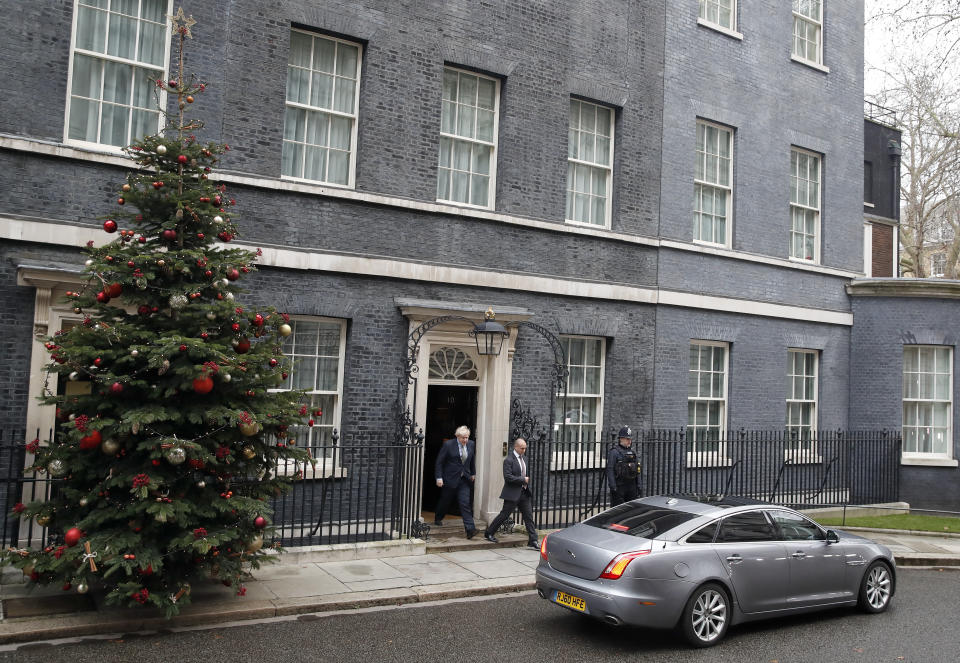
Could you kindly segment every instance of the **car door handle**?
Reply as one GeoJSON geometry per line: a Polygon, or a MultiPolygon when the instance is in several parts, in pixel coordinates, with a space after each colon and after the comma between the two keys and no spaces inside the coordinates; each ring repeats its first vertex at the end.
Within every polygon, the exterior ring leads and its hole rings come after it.
{"type": "Polygon", "coordinates": [[[742,563],[743,560],[741,556],[737,554],[738,555],[731,555],[726,557],[726,560],[731,564],[737,564],[742,563]]]}
{"type": "Polygon", "coordinates": [[[792,553],[791,557],[795,558],[796,559],[801,559],[806,557],[805,553],[801,551],[797,551],[797,552],[792,553]]]}

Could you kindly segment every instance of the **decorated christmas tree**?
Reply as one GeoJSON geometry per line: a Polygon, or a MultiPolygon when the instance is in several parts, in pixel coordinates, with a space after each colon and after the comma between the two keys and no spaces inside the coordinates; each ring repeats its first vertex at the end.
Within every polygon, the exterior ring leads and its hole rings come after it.
{"type": "Polygon", "coordinates": [[[156,81],[157,97],[176,96],[176,106],[160,134],[143,138],[125,149],[137,166],[118,190],[115,213],[103,222],[103,230],[118,237],[99,247],[88,243],[84,288],[67,294],[79,323],[45,340],[51,361],[46,370],[62,381],[90,382],[89,393],[74,389],[66,397],[46,389],[41,401],[57,408],[57,428],[52,440],[27,445],[36,458],[31,470],[55,478],[49,500],[16,506],[16,512],[50,528],[49,545],[42,550],[7,550],[4,561],[22,568],[33,581],[85,592],[92,586],[103,588],[108,604],[152,604],[171,616],[190,600],[190,584],[212,578],[234,587],[242,596],[244,574],[272,556],[262,547],[271,525],[270,500],[288,486],[289,468],[308,461],[306,452],[295,447],[294,427],[304,422],[298,393],[285,389],[289,364],[282,352],[282,338],[292,333],[285,314],[241,304],[237,281],[254,269],[255,252],[225,246],[239,234],[225,188],[211,182],[210,175],[228,146],[196,140],[201,123],[184,116],[206,89],[195,77],[184,78],[183,47],[194,21],[179,11],[172,21],[179,54],[178,77],[156,81]]]}

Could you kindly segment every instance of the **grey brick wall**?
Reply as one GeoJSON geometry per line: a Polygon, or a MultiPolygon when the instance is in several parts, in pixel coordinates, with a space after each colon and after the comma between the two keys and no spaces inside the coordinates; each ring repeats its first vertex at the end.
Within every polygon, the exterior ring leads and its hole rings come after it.
{"type": "Polygon", "coordinates": [[[846,428],[848,424],[848,378],[850,329],[838,326],[686,310],[660,306],[657,311],[656,391],[654,401],[654,428],[674,428],[687,423],[687,385],[690,340],[722,341],[729,344],[729,358],[727,426],[729,430],[781,430],[785,427],[787,384],[786,368],[788,348],[818,350],[819,356],[818,428],[827,429],[846,428]]]}
{"type": "MultiPolygon", "coordinates": [[[[960,366],[957,349],[960,312],[956,301],[920,298],[855,297],[852,301],[856,324],[853,331],[850,370],[850,419],[852,427],[901,429],[902,421],[903,346],[917,344],[944,345],[953,348],[954,401],[953,406],[953,459],[960,457],[960,445],[957,441],[958,424],[957,377],[960,366]]],[[[901,499],[921,508],[940,508],[957,510],[960,503],[960,470],[956,467],[932,467],[902,466],[900,478],[901,499]]]]}
{"type": "MultiPolygon", "coordinates": [[[[776,10],[762,0],[741,0],[738,4],[741,41],[697,24],[697,3],[673,3],[667,18],[664,87],[664,154],[660,218],[660,235],[690,242],[692,235],[692,211],[696,121],[697,117],[734,127],[734,180],[733,249],[784,258],[789,254],[790,145],[823,153],[822,231],[821,264],[858,271],[862,269],[861,213],[863,128],[862,113],[862,84],[863,2],[826,2],[823,58],[829,74],[790,60],[793,18],[788,4],[776,10]]],[[[749,278],[737,272],[738,264],[728,264],[730,277],[741,283],[749,278]]]]}

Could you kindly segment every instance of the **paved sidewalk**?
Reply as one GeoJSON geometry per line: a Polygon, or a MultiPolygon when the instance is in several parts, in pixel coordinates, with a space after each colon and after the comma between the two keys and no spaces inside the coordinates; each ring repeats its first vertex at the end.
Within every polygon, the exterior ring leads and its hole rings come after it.
{"type": "MultiPolygon", "coordinates": [[[[432,542],[429,549],[421,540],[341,547],[329,546],[320,551],[286,553],[280,563],[259,569],[246,585],[246,595],[241,598],[216,582],[194,585],[191,605],[170,622],[148,609],[119,609],[103,606],[97,596],[18,584],[0,585],[0,597],[5,611],[0,626],[0,644],[99,634],[118,634],[190,625],[219,623],[356,608],[403,604],[526,590],[534,588],[534,570],[539,561],[539,551],[518,547],[496,547],[484,541],[465,541],[460,537],[432,542]]],[[[960,567],[960,536],[919,534],[909,532],[872,530],[859,532],[890,547],[901,567],[934,566],[960,567]]],[[[523,544],[524,536],[512,535],[501,541],[501,546],[523,544]]]]}

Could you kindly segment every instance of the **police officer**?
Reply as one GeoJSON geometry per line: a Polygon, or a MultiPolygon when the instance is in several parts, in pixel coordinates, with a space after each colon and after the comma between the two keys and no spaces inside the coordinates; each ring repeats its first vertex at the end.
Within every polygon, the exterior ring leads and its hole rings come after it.
{"type": "Polygon", "coordinates": [[[639,461],[635,452],[632,448],[632,431],[629,427],[625,426],[620,429],[618,436],[618,444],[613,446],[607,455],[606,470],[606,476],[610,492],[610,505],[614,506],[638,497],[640,492],[639,477],[639,461]]]}

